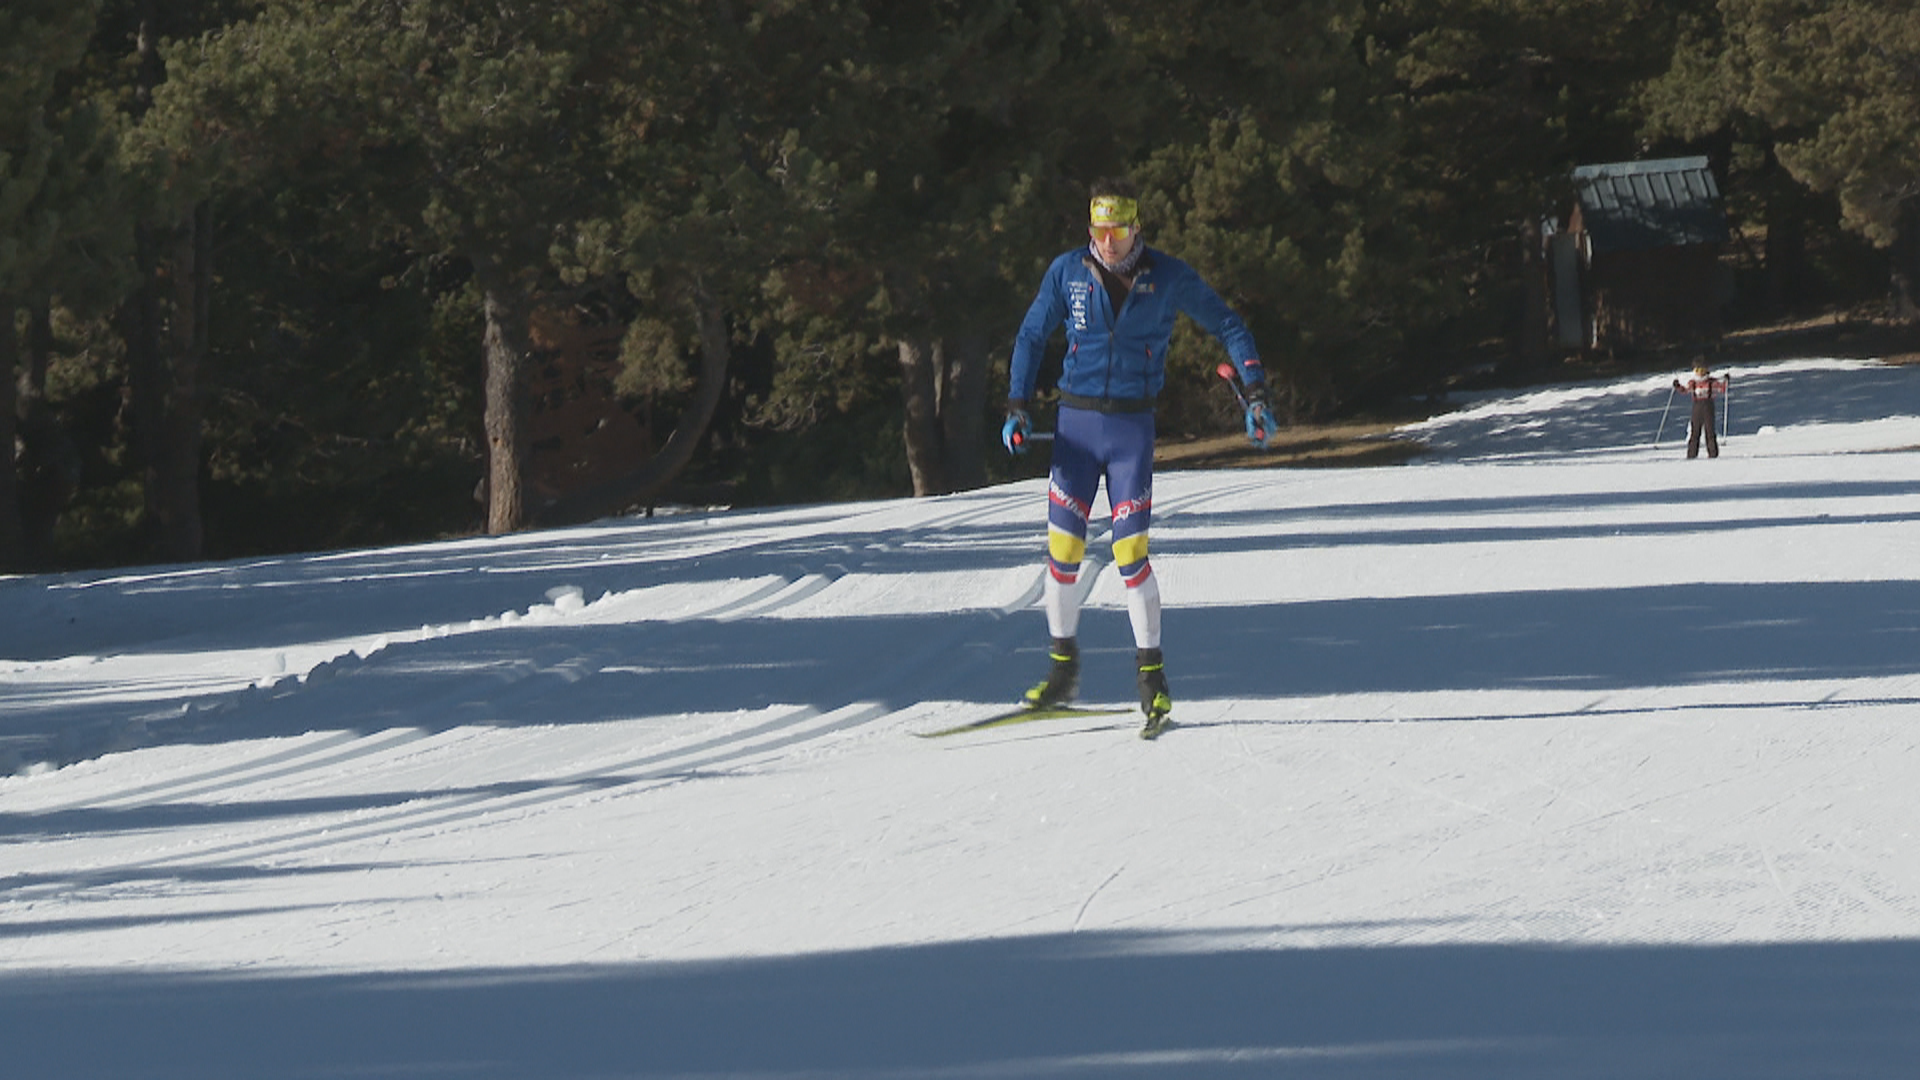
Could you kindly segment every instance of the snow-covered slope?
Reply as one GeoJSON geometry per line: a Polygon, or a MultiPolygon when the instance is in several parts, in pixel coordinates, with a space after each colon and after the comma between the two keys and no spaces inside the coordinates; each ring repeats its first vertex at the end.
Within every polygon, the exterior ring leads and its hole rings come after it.
{"type": "MultiPolygon", "coordinates": [[[[1404,432],[1437,448],[1419,464],[1378,470],[1179,472],[1158,478],[1153,538],[1179,729],[1143,744],[1128,716],[1024,725],[935,740],[914,737],[1002,709],[1046,664],[1038,595],[1044,485],[1031,481],[947,498],[672,517],[386,550],[0,582],[0,903],[0,1060],[19,1077],[1148,1077],[1908,1077],[1920,1068],[1920,454],[1920,369],[1813,360],[1733,371],[1732,431],[1720,460],[1681,461],[1678,402],[1656,447],[1666,376],[1494,396],[1404,432]]],[[[1128,703],[1131,651],[1119,582],[1091,573],[1083,684],[1090,703],[1128,703]]]]}

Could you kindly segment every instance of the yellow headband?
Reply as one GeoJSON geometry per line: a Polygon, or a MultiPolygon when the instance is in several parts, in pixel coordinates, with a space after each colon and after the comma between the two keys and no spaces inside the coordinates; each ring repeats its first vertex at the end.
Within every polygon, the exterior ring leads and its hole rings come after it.
{"type": "Polygon", "coordinates": [[[1136,225],[1139,219],[1137,200],[1120,196],[1105,195],[1092,198],[1090,205],[1090,225],[1097,226],[1136,225]]]}

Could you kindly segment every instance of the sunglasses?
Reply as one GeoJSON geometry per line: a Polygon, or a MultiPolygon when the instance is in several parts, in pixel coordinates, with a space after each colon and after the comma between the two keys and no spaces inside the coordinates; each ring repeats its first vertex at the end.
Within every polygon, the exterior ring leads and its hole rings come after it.
{"type": "Polygon", "coordinates": [[[1090,226],[1090,235],[1097,240],[1105,240],[1109,239],[1123,241],[1133,236],[1138,226],[1133,225],[1122,225],[1102,226],[1090,226]]]}

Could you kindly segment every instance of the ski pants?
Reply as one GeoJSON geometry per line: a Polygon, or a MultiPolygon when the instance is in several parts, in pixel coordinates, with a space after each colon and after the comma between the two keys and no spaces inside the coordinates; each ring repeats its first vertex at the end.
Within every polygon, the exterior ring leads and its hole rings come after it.
{"type": "Polygon", "coordinates": [[[1155,422],[1153,412],[1110,413],[1064,406],[1059,409],[1050,475],[1048,521],[1048,570],[1044,593],[1050,632],[1056,638],[1076,638],[1080,603],[1079,576],[1085,554],[1092,503],[1104,478],[1112,516],[1110,541],[1114,564],[1126,588],[1127,604],[1136,644],[1140,648],[1160,647],[1160,597],[1148,557],[1155,422]]]}
{"type": "Polygon", "coordinates": [[[1714,411],[1714,399],[1708,398],[1693,400],[1686,457],[1692,459],[1698,456],[1703,437],[1709,458],[1717,458],[1718,448],[1714,411]]]}

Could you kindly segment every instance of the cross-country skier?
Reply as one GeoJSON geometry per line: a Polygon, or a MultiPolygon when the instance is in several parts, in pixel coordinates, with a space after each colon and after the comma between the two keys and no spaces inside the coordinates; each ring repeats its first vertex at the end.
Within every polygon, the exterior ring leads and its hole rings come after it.
{"type": "Polygon", "coordinates": [[[1101,180],[1091,187],[1089,244],[1054,259],[1017,334],[1012,356],[1009,401],[1001,438],[1011,453],[1024,453],[1032,432],[1026,405],[1033,393],[1043,350],[1055,328],[1065,324],[1066,342],[1050,476],[1048,523],[1048,570],[1042,595],[1052,644],[1048,678],[1025,693],[1023,702],[1034,709],[1061,705],[1077,696],[1079,671],[1077,579],[1085,551],[1089,512],[1103,476],[1112,513],[1111,543],[1115,567],[1124,581],[1136,652],[1141,707],[1147,718],[1146,736],[1157,735],[1172,707],[1161,647],[1160,593],[1148,560],[1155,400],[1164,383],[1166,354],[1177,313],[1184,312],[1225,345],[1244,386],[1246,431],[1262,448],[1274,425],[1255,343],[1244,323],[1190,265],[1142,243],[1136,190],[1124,180],[1101,180]]]}
{"type": "Polygon", "coordinates": [[[1674,390],[1688,393],[1692,401],[1691,419],[1686,454],[1687,459],[1697,458],[1704,437],[1708,458],[1717,458],[1719,450],[1714,413],[1714,404],[1717,394],[1725,394],[1731,382],[1728,376],[1712,377],[1703,357],[1695,361],[1692,377],[1683,384],[1677,377],[1673,382],[1674,390]]]}

